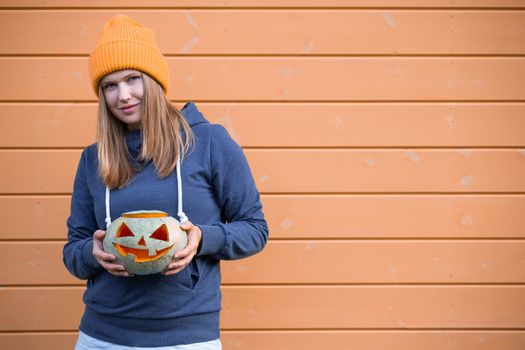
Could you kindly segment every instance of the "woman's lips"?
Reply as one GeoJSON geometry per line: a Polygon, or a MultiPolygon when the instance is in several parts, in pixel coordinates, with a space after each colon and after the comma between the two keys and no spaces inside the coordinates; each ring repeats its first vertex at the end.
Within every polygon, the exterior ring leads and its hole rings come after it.
{"type": "Polygon", "coordinates": [[[119,108],[119,109],[126,113],[130,113],[134,111],[139,104],[140,103],[138,103],[133,105],[122,107],[119,108]]]}

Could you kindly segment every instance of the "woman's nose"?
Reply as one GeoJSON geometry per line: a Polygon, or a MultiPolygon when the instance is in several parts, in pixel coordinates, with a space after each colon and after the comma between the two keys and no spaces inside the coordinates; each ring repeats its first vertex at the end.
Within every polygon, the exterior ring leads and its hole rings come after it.
{"type": "Polygon", "coordinates": [[[126,84],[121,84],[121,86],[119,86],[119,99],[122,100],[128,100],[131,98],[130,87],[126,84]]]}

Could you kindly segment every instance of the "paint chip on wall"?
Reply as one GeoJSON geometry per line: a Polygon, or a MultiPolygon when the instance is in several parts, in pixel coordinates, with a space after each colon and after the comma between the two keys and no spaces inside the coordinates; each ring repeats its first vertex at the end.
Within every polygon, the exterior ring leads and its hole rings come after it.
{"type": "Polygon", "coordinates": [[[393,28],[397,27],[396,26],[396,22],[392,14],[393,13],[391,13],[387,11],[383,11],[383,18],[388,25],[393,28]]]}

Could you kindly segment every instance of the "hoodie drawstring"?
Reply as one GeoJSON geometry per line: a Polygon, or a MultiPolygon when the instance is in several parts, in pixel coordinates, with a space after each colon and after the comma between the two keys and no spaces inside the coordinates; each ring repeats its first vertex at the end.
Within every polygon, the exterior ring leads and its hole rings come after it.
{"type": "Polygon", "coordinates": [[[179,216],[179,220],[181,224],[185,223],[185,222],[189,221],[186,215],[183,211],[183,204],[182,189],[181,168],[181,164],[180,157],[181,153],[179,150],[179,155],[177,159],[177,164],[176,169],[177,177],[178,199],[178,210],[177,215],[179,216]]]}
{"type": "Polygon", "coordinates": [[[105,202],[106,216],[105,221],[106,225],[106,229],[110,226],[111,222],[110,211],[110,190],[108,186],[106,186],[105,197],[105,202]]]}

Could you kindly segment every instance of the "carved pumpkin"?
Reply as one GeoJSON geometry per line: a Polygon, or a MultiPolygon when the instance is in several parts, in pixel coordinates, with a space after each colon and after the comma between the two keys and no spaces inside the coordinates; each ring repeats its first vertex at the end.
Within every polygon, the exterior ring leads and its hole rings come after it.
{"type": "Polygon", "coordinates": [[[143,275],[158,273],[164,270],[171,261],[174,254],[183,249],[187,244],[187,234],[179,228],[180,222],[163,211],[134,211],[125,213],[119,218],[111,223],[107,230],[103,243],[105,251],[114,255],[119,263],[123,264],[130,274],[143,275]]]}

